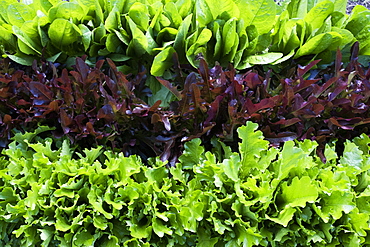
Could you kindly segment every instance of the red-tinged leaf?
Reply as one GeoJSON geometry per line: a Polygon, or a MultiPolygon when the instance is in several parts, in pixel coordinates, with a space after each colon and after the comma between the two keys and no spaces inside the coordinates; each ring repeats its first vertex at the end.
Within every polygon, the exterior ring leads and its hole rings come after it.
{"type": "Polygon", "coordinates": [[[361,122],[362,118],[356,118],[348,119],[332,117],[329,119],[329,123],[331,123],[331,124],[339,127],[345,130],[353,130],[356,124],[359,124],[357,123],[361,122]]]}
{"type": "Polygon", "coordinates": [[[52,101],[53,97],[54,96],[52,91],[50,91],[48,87],[40,82],[32,81],[29,85],[30,92],[32,93],[34,97],[39,99],[42,100],[48,101],[52,101]]]}
{"type": "Polygon", "coordinates": [[[175,95],[178,100],[181,100],[182,95],[181,94],[177,89],[177,88],[173,86],[170,82],[159,77],[156,77],[157,80],[164,86],[168,89],[175,95]]]}
{"type": "Polygon", "coordinates": [[[191,96],[191,86],[192,84],[197,82],[196,80],[196,76],[194,72],[192,72],[185,78],[184,88],[181,92],[181,99],[179,103],[179,107],[181,114],[182,115],[186,113],[188,107],[189,107],[191,96]]]}
{"type": "Polygon", "coordinates": [[[306,103],[300,94],[295,94],[294,96],[293,105],[292,103],[292,108],[293,112],[297,111],[301,109],[306,106],[307,102],[306,103]]]}
{"type": "Polygon", "coordinates": [[[9,88],[10,87],[3,87],[5,88],[1,88],[0,91],[0,98],[6,99],[7,98],[11,96],[12,94],[8,92],[9,88]]]}
{"type": "Polygon", "coordinates": [[[333,77],[329,79],[323,86],[318,88],[318,91],[314,91],[313,94],[316,97],[318,97],[324,92],[334,83],[338,81],[339,77],[333,77]]]}
{"type": "Polygon", "coordinates": [[[296,133],[292,132],[280,132],[279,134],[275,134],[265,137],[265,139],[269,141],[269,142],[273,144],[285,142],[290,141],[297,139],[297,137],[296,133]]]}
{"type": "Polygon", "coordinates": [[[304,89],[321,80],[322,79],[314,79],[312,80],[302,80],[304,81],[298,84],[298,85],[294,87],[293,91],[295,92],[293,93],[297,93],[304,89]]]}
{"type": "Polygon", "coordinates": [[[208,126],[211,125],[211,121],[215,120],[218,114],[221,101],[225,98],[224,97],[223,95],[218,95],[214,101],[210,104],[207,114],[208,116],[204,123],[204,126],[208,126]]]}
{"type": "Polygon", "coordinates": [[[206,62],[202,57],[200,60],[199,68],[199,72],[203,80],[204,87],[203,87],[202,91],[204,91],[204,96],[207,100],[211,100],[212,99],[211,92],[210,93],[211,88],[210,81],[208,64],[206,62]]]}
{"type": "Polygon", "coordinates": [[[332,100],[333,107],[334,106],[340,106],[347,105],[351,104],[351,100],[346,98],[339,98],[341,99],[336,99],[332,100]]]}
{"type": "Polygon", "coordinates": [[[237,96],[238,95],[242,95],[243,91],[243,87],[242,85],[237,82],[239,81],[233,80],[232,84],[234,88],[234,90],[237,96]]]}
{"type": "Polygon", "coordinates": [[[151,124],[155,124],[162,121],[161,117],[158,113],[154,113],[151,118],[151,124]]]}
{"type": "Polygon", "coordinates": [[[319,103],[317,104],[313,104],[312,106],[312,110],[315,114],[315,116],[318,116],[325,110],[325,106],[319,103]]]}
{"type": "Polygon", "coordinates": [[[111,105],[107,104],[100,109],[99,110],[97,116],[98,120],[103,119],[105,119],[107,123],[112,123],[114,121],[115,115],[113,111],[113,109],[111,105]]]}
{"type": "Polygon", "coordinates": [[[353,107],[357,107],[359,103],[359,101],[365,98],[363,95],[353,93],[353,94],[350,95],[350,100],[352,108],[353,107]]]}
{"type": "Polygon", "coordinates": [[[365,124],[369,124],[370,122],[370,118],[367,118],[362,120],[358,123],[354,124],[354,127],[365,124]]]}
{"type": "Polygon", "coordinates": [[[87,78],[88,74],[90,70],[90,68],[85,62],[85,61],[78,57],[76,59],[76,67],[77,71],[81,74],[82,79],[84,82],[87,78]]]}
{"type": "Polygon", "coordinates": [[[270,88],[271,75],[272,71],[273,70],[269,69],[265,76],[262,84],[263,84],[264,89],[264,93],[267,95],[270,88]]]}
{"type": "Polygon", "coordinates": [[[59,106],[59,104],[57,100],[55,100],[51,102],[50,103],[47,107],[47,110],[42,114],[45,115],[46,115],[52,112],[58,112],[59,106]]]}
{"type": "Polygon", "coordinates": [[[155,112],[159,110],[159,107],[161,103],[161,100],[157,100],[149,109],[149,112],[155,112]]]}
{"type": "Polygon", "coordinates": [[[84,80],[83,82],[81,74],[75,71],[70,71],[69,73],[71,74],[77,83],[79,83],[79,85],[81,88],[84,83],[84,80]]]}
{"type": "Polygon", "coordinates": [[[110,67],[114,72],[116,75],[118,72],[117,68],[113,61],[109,58],[106,58],[107,61],[110,67]]]}
{"type": "Polygon", "coordinates": [[[296,95],[295,95],[292,87],[287,87],[284,94],[283,103],[284,106],[290,106],[293,104],[291,103],[295,103],[295,99],[296,95]]]}
{"type": "Polygon", "coordinates": [[[101,82],[99,85],[99,89],[101,93],[102,96],[106,99],[106,103],[110,102],[114,102],[115,104],[117,103],[113,97],[114,96],[112,96],[109,94],[108,93],[104,88],[103,84],[101,82]]]}
{"type": "Polygon", "coordinates": [[[70,132],[70,128],[73,124],[73,119],[69,117],[65,110],[64,109],[60,109],[60,122],[64,132],[66,134],[70,132]]]}
{"type": "Polygon", "coordinates": [[[201,98],[201,93],[199,88],[196,84],[192,84],[191,90],[192,92],[192,97],[194,106],[197,110],[198,107],[201,111],[205,112],[207,110],[205,106],[204,105],[205,101],[201,98]]]}
{"type": "Polygon", "coordinates": [[[259,74],[254,73],[250,73],[245,77],[244,81],[245,81],[247,86],[252,90],[254,90],[258,87],[257,86],[262,84],[263,83],[260,79],[258,75],[259,74]]]}
{"type": "Polygon", "coordinates": [[[300,120],[302,119],[297,118],[293,118],[291,119],[282,119],[274,123],[271,124],[276,125],[281,125],[282,128],[285,128],[295,124],[302,121],[300,120]]]}
{"type": "Polygon", "coordinates": [[[184,137],[180,140],[183,142],[186,142],[196,138],[199,138],[208,132],[213,128],[215,124],[212,124],[212,125],[204,127],[203,127],[202,131],[197,133],[198,134],[187,136],[189,137],[184,137]]]}
{"type": "Polygon", "coordinates": [[[269,98],[265,98],[267,99],[260,100],[262,101],[254,105],[255,107],[255,112],[265,109],[271,108],[275,106],[275,102],[269,98]]]}
{"type": "Polygon", "coordinates": [[[308,65],[304,66],[298,65],[297,73],[298,77],[303,77],[304,73],[305,74],[313,67],[322,60],[315,60],[311,62],[308,65]]]}
{"type": "Polygon", "coordinates": [[[86,129],[90,134],[94,136],[98,139],[104,138],[103,137],[101,134],[101,133],[95,131],[93,124],[91,122],[87,122],[86,125],[86,129]]]}
{"type": "Polygon", "coordinates": [[[242,108],[246,110],[243,110],[250,115],[256,112],[257,110],[255,109],[257,109],[255,105],[250,98],[247,98],[244,103],[242,108]]]}
{"type": "Polygon", "coordinates": [[[61,77],[56,80],[61,83],[61,84],[60,88],[66,92],[72,92],[71,79],[69,78],[68,71],[67,69],[63,69],[62,72],[62,73],[61,77]]]}
{"type": "Polygon", "coordinates": [[[102,60],[98,60],[95,64],[95,68],[99,70],[101,70],[101,69],[105,62],[105,60],[101,59],[102,60]]]}
{"type": "Polygon", "coordinates": [[[12,122],[12,117],[10,115],[6,114],[5,114],[2,121],[5,125],[10,125],[12,122]]]}
{"type": "Polygon", "coordinates": [[[118,92],[118,86],[116,82],[110,78],[108,77],[107,76],[105,82],[112,94],[116,99],[121,92],[118,92]]]}
{"type": "Polygon", "coordinates": [[[21,106],[32,105],[32,103],[25,101],[27,100],[21,99],[17,101],[17,105],[21,106]]]}
{"type": "Polygon", "coordinates": [[[164,150],[160,156],[160,160],[163,162],[165,162],[169,160],[171,156],[172,150],[173,144],[174,146],[174,141],[173,139],[169,139],[166,143],[165,141],[165,146],[164,150]]]}
{"type": "Polygon", "coordinates": [[[343,81],[340,78],[338,82],[335,86],[334,90],[330,93],[328,95],[328,101],[332,101],[341,93],[346,90],[347,86],[347,83],[343,81]]]}

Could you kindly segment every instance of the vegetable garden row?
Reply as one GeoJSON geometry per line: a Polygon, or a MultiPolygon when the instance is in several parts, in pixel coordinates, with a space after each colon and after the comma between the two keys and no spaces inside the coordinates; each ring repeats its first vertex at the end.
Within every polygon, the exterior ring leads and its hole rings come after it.
{"type": "Polygon", "coordinates": [[[0,65],[0,246],[277,246],[366,246],[370,244],[370,155],[369,150],[370,98],[370,10],[358,5],[347,16],[345,0],[294,0],[278,4],[271,0],[162,0],[123,1],[91,0],[52,1],[48,0],[23,1],[2,0],[4,8],[0,10],[0,43],[3,55],[0,65]]]}

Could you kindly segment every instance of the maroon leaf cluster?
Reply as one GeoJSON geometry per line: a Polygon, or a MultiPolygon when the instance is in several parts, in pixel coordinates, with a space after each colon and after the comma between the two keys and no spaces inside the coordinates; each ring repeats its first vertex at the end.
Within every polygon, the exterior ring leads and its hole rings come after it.
{"type": "MultiPolygon", "coordinates": [[[[90,68],[81,58],[77,58],[75,67],[73,71],[62,70],[59,77],[58,71],[52,63],[44,63],[38,68],[36,63],[32,66],[33,70],[26,73],[20,69],[12,73],[4,73],[0,77],[0,133],[1,147],[6,147],[12,135],[12,130],[16,129],[22,131],[34,131],[40,124],[56,128],[50,135],[55,138],[68,137],[79,149],[88,148],[97,145],[106,145],[115,150],[120,150],[127,155],[134,154],[139,154],[145,159],[149,156],[161,155],[161,150],[155,146],[156,141],[151,120],[153,113],[160,110],[159,103],[151,107],[134,95],[134,89],[144,83],[145,70],[128,80],[126,75],[119,72],[111,60],[106,59],[110,67],[103,69],[104,60],[98,61],[94,68],[90,68]]],[[[162,116],[160,121],[169,121],[162,116]]],[[[4,69],[10,66],[3,64],[4,69]]]]}
{"type": "MultiPolygon", "coordinates": [[[[344,68],[341,62],[341,55],[339,51],[334,65],[323,70],[313,69],[319,61],[314,61],[306,66],[297,66],[293,76],[278,75],[280,80],[271,70],[264,74],[251,70],[239,75],[232,66],[225,70],[219,66],[209,69],[207,63],[201,59],[198,71],[189,73],[183,83],[177,79],[169,80],[157,78],[160,83],[174,94],[178,100],[172,101],[169,109],[162,109],[159,101],[150,106],[137,95],[148,95],[148,89],[145,85],[146,74],[145,70],[134,76],[121,74],[111,60],[99,60],[94,68],[90,68],[82,58],[77,58],[75,67],[72,71],[63,70],[59,72],[52,63],[43,63],[40,68],[35,63],[30,71],[16,70],[10,73],[4,59],[2,66],[4,73],[0,73],[0,147],[6,147],[15,129],[22,131],[32,131],[40,125],[45,125],[56,128],[49,134],[55,138],[69,138],[79,149],[88,148],[97,145],[104,145],[127,155],[138,154],[145,160],[149,157],[160,156],[162,160],[169,160],[173,165],[182,151],[184,142],[197,138],[202,138],[204,145],[212,149],[212,137],[218,137],[231,146],[237,146],[236,128],[250,121],[258,123],[260,129],[272,145],[278,146],[287,140],[306,139],[316,140],[319,144],[318,152],[324,161],[322,151],[325,143],[335,138],[341,140],[351,139],[363,133],[367,133],[370,121],[369,101],[370,93],[370,69],[364,69],[357,61],[358,43],[352,47],[352,55],[350,63],[344,68]]],[[[175,63],[177,73],[181,73],[179,64],[175,63]]]]}
{"type": "MultiPolygon", "coordinates": [[[[286,141],[296,139],[300,140],[307,139],[316,140],[319,144],[318,153],[324,161],[323,148],[327,142],[334,139],[338,139],[340,144],[363,133],[367,133],[370,121],[369,101],[370,91],[370,69],[364,69],[358,62],[358,43],[354,43],[351,53],[351,62],[344,68],[341,62],[341,52],[337,52],[336,60],[332,66],[322,70],[312,69],[320,60],[313,61],[306,66],[298,66],[293,76],[275,81],[271,70],[264,74],[258,73],[252,70],[240,75],[231,67],[226,71],[217,66],[209,70],[204,60],[200,61],[199,74],[191,73],[187,78],[182,91],[174,93],[182,95],[175,113],[181,116],[181,127],[186,127],[190,134],[183,139],[188,140],[195,137],[202,137],[206,143],[209,137],[216,136],[222,138],[231,145],[236,145],[235,129],[249,120],[259,124],[259,129],[263,132],[266,139],[270,141],[272,145],[278,146],[286,141]]],[[[171,83],[162,83],[166,85],[171,83]]]]}

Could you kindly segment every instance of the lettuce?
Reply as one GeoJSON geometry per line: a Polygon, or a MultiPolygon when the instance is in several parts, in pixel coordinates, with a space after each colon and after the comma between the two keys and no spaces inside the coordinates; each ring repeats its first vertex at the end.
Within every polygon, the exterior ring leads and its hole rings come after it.
{"type": "Polygon", "coordinates": [[[214,140],[215,149],[214,153],[204,151],[198,138],[185,143],[185,151],[176,167],[169,167],[158,158],[152,159],[145,166],[137,156],[124,157],[122,153],[104,152],[99,147],[76,154],[65,139],[60,146],[51,139],[41,139],[36,136],[49,128],[40,127],[34,133],[18,134],[0,158],[0,230],[2,246],[241,246],[364,246],[368,244],[370,206],[368,202],[370,195],[368,184],[370,163],[368,137],[364,135],[344,144],[343,157],[336,157],[333,153],[335,143],[326,146],[327,163],[322,163],[315,153],[317,143],[307,140],[300,142],[287,141],[282,149],[270,147],[255,124],[249,122],[237,130],[241,140],[238,152],[233,152],[221,143],[214,140]]]}

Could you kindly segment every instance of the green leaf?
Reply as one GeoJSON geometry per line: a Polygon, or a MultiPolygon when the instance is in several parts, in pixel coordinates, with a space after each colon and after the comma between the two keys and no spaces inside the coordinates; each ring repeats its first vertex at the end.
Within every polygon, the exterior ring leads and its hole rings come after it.
{"type": "Polygon", "coordinates": [[[92,33],[90,29],[86,26],[83,24],[79,24],[78,26],[81,32],[82,36],[82,41],[84,48],[85,51],[87,51],[90,46],[91,39],[92,37],[92,33]]]}
{"type": "Polygon", "coordinates": [[[204,27],[211,22],[218,16],[216,8],[217,4],[218,3],[214,0],[196,0],[195,3],[195,10],[196,20],[198,23],[200,28],[204,27]]]}
{"type": "Polygon", "coordinates": [[[263,135],[261,131],[257,131],[258,124],[250,122],[247,122],[245,126],[240,126],[237,130],[239,137],[242,141],[239,145],[239,150],[241,157],[242,169],[244,175],[247,175],[251,168],[260,169],[259,161],[261,157],[261,152],[267,150],[269,142],[263,138],[263,135]]]}
{"type": "MultiPolygon", "coordinates": [[[[120,39],[119,39],[115,33],[111,33],[107,35],[106,46],[106,47],[108,51],[113,53],[117,51],[117,50],[120,46],[122,43],[120,39]]],[[[122,55],[122,57],[127,57],[123,55],[122,55]]]]}
{"type": "Polygon", "coordinates": [[[294,0],[290,1],[287,7],[287,11],[289,12],[289,17],[292,18],[299,18],[301,19],[305,17],[309,9],[307,0],[294,0]]]}
{"type": "Polygon", "coordinates": [[[23,3],[17,2],[18,3],[14,3],[7,6],[7,13],[12,13],[7,15],[9,23],[10,24],[14,26],[20,27],[27,21],[31,21],[36,15],[36,13],[34,9],[23,3]]]}
{"type": "Polygon", "coordinates": [[[353,228],[358,235],[362,237],[366,237],[367,235],[366,229],[367,230],[369,230],[369,226],[368,223],[369,219],[369,215],[364,213],[360,213],[358,208],[354,208],[354,210],[349,213],[350,223],[351,223],[353,228]]]}
{"type": "Polygon", "coordinates": [[[33,143],[28,143],[28,142],[26,139],[25,141],[29,146],[37,152],[41,154],[46,155],[51,161],[55,161],[58,157],[59,153],[51,149],[52,141],[50,138],[47,138],[45,142],[45,144],[39,143],[31,144],[33,143]]]}
{"type": "Polygon", "coordinates": [[[31,66],[33,62],[36,58],[37,57],[33,57],[22,54],[17,53],[14,55],[7,55],[7,57],[8,57],[15,62],[26,66],[31,66]]]}
{"type": "Polygon", "coordinates": [[[240,158],[238,154],[233,154],[230,158],[226,159],[220,164],[223,169],[225,174],[233,181],[235,182],[239,181],[239,171],[242,165],[241,161],[240,163],[240,158]]]}
{"type": "Polygon", "coordinates": [[[93,235],[86,229],[83,229],[77,233],[76,234],[74,237],[74,242],[72,243],[76,246],[89,246],[93,245],[95,239],[93,235]]]}
{"type": "MultiPolygon", "coordinates": [[[[199,53],[200,53],[200,49],[198,49],[202,46],[206,46],[212,36],[212,31],[206,28],[204,28],[199,35],[194,43],[192,43],[192,39],[191,35],[187,40],[188,44],[190,47],[186,52],[186,56],[188,60],[192,66],[197,67],[197,64],[195,60],[195,56],[199,53]]],[[[202,54],[205,55],[206,57],[206,54],[202,54]]]]}
{"type": "Polygon", "coordinates": [[[120,14],[120,12],[117,6],[113,6],[115,7],[110,11],[108,16],[105,21],[105,27],[109,32],[113,32],[116,30],[120,30],[118,29],[122,28],[120,14]]]}
{"type": "Polygon", "coordinates": [[[178,11],[178,10],[174,2],[167,2],[164,7],[164,12],[166,15],[171,21],[171,26],[172,26],[177,29],[178,29],[182,22],[182,18],[178,11]]]}
{"type": "Polygon", "coordinates": [[[52,229],[52,227],[48,227],[43,229],[38,229],[39,233],[40,231],[40,237],[42,241],[43,239],[43,243],[42,247],[44,246],[48,246],[50,242],[53,238],[55,230],[52,229]]]}
{"type": "Polygon", "coordinates": [[[189,29],[192,19],[193,15],[191,14],[185,18],[182,22],[178,29],[178,33],[177,34],[174,42],[173,47],[177,53],[179,57],[180,62],[184,63],[186,58],[185,52],[186,50],[185,46],[185,42],[189,29]]]}
{"type": "Polygon", "coordinates": [[[285,227],[286,228],[291,220],[293,219],[294,214],[296,211],[296,209],[292,207],[287,207],[280,211],[277,218],[273,218],[267,215],[266,214],[266,218],[285,227]]]}
{"type": "Polygon", "coordinates": [[[345,147],[342,158],[340,160],[341,164],[344,164],[360,168],[363,161],[363,156],[362,158],[363,153],[356,144],[351,142],[347,140],[346,144],[345,142],[345,147]]]}
{"type": "Polygon", "coordinates": [[[224,55],[224,56],[230,53],[232,49],[235,44],[235,40],[237,39],[236,26],[236,18],[232,18],[225,23],[223,27],[222,34],[223,39],[222,39],[224,42],[222,48],[223,46],[223,50],[222,55],[224,55]]]}
{"type": "Polygon", "coordinates": [[[21,41],[31,49],[37,54],[41,54],[42,48],[39,43],[39,37],[37,34],[31,38],[27,34],[22,31],[22,29],[16,26],[13,26],[13,31],[19,40],[20,41],[21,41]]]}
{"type": "Polygon", "coordinates": [[[317,54],[324,51],[328,49],[333,50],[337,49],[339,45],[340,45],[342,40],[342,36],[339,34],[335,32],[329,32],[327,33],[323,33],[316,36],[315,36],[306,42],[303,46],[299,48],[294,57],[295,58],[301,57],[301,56],[313,54],[317,54]]]}
{"type": "Polygon", "coordinates": [[[204,149],[201,145],[200,147],[201,141],[199,138],[197,138],[185,143],[184,151],[182,155],[179,157],[179,161],[182,163],[183,169],[192,169],[194,165],[198,164],[200,161],[204,152],[204,149]]]}
{"type": "Polygon", "coordinates": [[[269,64],[273,63],[279,59],[283,57],[284,54],[282,53],[274,52],[270,52],[268,53],[267,53],[259,55],[252,55],[247,57],[245,61],[246,63],[253,64],[269,64]]]}
{"type": "Polygon", "coordinates": [[[283,183],[281,188],[282,192],[281,196],[286,206],[295,207],[305,207],[307,202],[312,203],[316,201],[318,197],[318,193],[319,191],[316,185],[312,184],[312,180],[309,176],[304,176],[299,179],[298,177],[294,177],[290,185],[288,187],[287,182],[283,183]]]}
{"type": "Polygon", "coordinates": [[[147,52],[148,45],[148,41],[145,35],[129,17],[127,17],[127,20],[129,24],[130,29],[132,33],[132,39],[129,44],[127,50],[127,55],[132,56],[140,56],[147,52]]]}
{"type": "Polygon", "coordinates": [[[85,17],[85,12],[83,8],[77,3],[73,2],[68,2],[62,1],[64,2],[60,2],[56,5],[49,9],[48,15],[49,17],[49,21],[52,22],[57,19],[59,18],[67,20],[71,20],[75,23],[76,23],[85,17]]]}
{"type": "Polygon", "coordinates": [[[49,36],[52,43],[57,47],[62,50],[66,47],[80,40],[82,33],[80,29],[74,24],[64,19],[56,19],[56,20],[52,22],[49,28],[48,33],[49,36]]]}
{"type": "Polygon", "coordinates": [[[315,32],[315,30],[320,28],[328,17],[333,11],[334,9],[334,5],[332,1],[328,0],[324,0],[316,4],[305,16],[303,20],[311,26],[313,32],[315,32]]]}
{"type": "Polygon", "coordinates": [[[239,8],[241,17],[244,21],[246,26],[254,25],[256,27],[259,34],[263,34],[269,32],[271,30],[275,23],[276,7],[276,3],[272,0],[235,0],[235,2],[239,8]]]}
{"type": "MultiPolygon", "coordinates": [[[[102,191],[98,189],[97,185],[92,185],[91,188],[90,192],[87,195],[87,197],[95,212],[100,213],[106,218],[108,219],[112,219],[113,217],[114,216],[110,213],[104,210],[103,205],[103,195],[102,195],[97,191],[102,191]]],[[[96,221],[96,224],[99,224],[99,221],[96,221]]]]}
{"type": "Polygon", "coordinates": [[[322,219],[325,223],[329,222],[330,217],[336,220],[342,218],[342,212],[349,214],[356,206],[353,201],[354,195],[348,192],[336,190],[327,195],[328,194],[321,194],[320,199],[319,206],[312,205],[316,212],[322,219]]]}
{"type": "Polygon", "coordinates": [[[174,48],[170,47],[167,47],[167,48],[163,50],[154,57],[154,59],[150,72],[153,76],[163,76],[164,72],[168,69],[173,65],[172,58],[173,55],[175,51],[174,48]]]}
{"type": "Polygon", "coordinates": [[[153,230],[157,235],[157,236],[161,238],[164,237],[165,234],[170,235],[172,235],[173,231],[166,226],[164,225],[162,220],[157,218],[153,218],[152,221],[153,226],[153,230]]]}
{"type": "MultiPolygon", "coordinates": [[[[131,7],[128,13],[128,15],[132,21],[134,21],[136,25],[140,27],[142,31],[144,31],[148,29],[149,25],[149,13],[146,5],[139,2],[135,2],[131,7]]],[[[130,26],[130,27],[132,31],[131,24],[130,26]]]]}
{"type": "Polygon", "coordinates": [[[161,45],[161,43],[163,47],[166,42],[174,41],[176,36],[178,32],[178,30],[170,27],[165,27],[167,28],[163,28],[157,35],[156,42],[161,45]]]}

